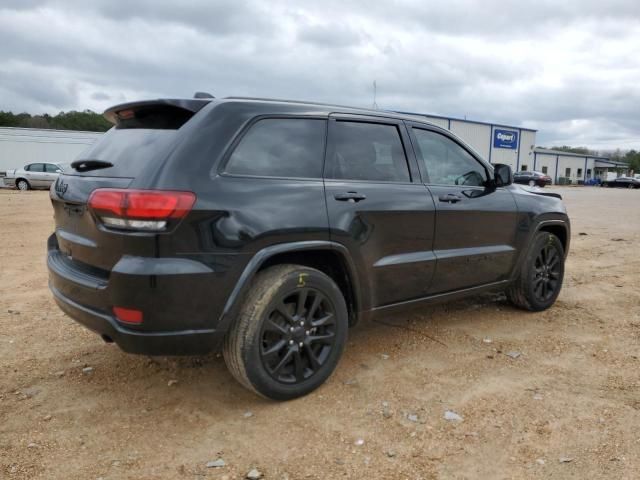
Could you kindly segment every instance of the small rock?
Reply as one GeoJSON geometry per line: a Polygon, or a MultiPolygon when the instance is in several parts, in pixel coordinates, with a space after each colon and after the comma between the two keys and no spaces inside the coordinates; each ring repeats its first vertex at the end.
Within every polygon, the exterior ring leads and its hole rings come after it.
{"type": "Polygon", "coordinates": [[[582,236],[587,236],[588,234],[584,232],[579,232],[579,235],[582,236]]]}
{"type": "Polygon", "coordinates": [[[392,411],[387,407],[384,407],[382,411],[382,414],[385,419],[388,419],[392,417],[393,415],[392,411]]]}
{"type": "Polygon", "coordinates": [[[354,442],[354,445],[359,446],[365,445],[363,444],[365,443],[364,439],[360,438],[354,442]]]}
{"type": "Polygon", "coordinates": [[[31,388],[24,389],[22,392],[23,394],[26,398],[31,398],[37,395],[40,391],[41,390],[35,387],[31,387],[31,388]]]}
{"type": "Polygon", "coordinates": [[[43,417],[43,420],[46,421],[50,421],[52,419],[52,415],[45,415],[47,416],[43,417]]]}
{"type": "Polygon", "coordinates": [[[358,383],[357,379],[349,379],[344,382],[345,385],[353,385],[358,383]]]}
{"type": "Polygon", "coordinates": [[[82,373],[85,374],[91,374],[94,370],[94,368],[92,367],[86,367],[82,369],[82,373]]]}
{"type": "Polygon", "coordinates": [[[56,373],[55,371],[53,375],[58,377],[59,378],[63,377],[65,374],[65,372],[63,371],[57,371],[56,373]]]}
{"type": "Polygon", "coordinates": [[[216,459],[218,460],[207,462],[206,467],[209,468],[220,468],[226,466],[226,462],[221,458],[216,459]]]}
{"type": "Polygon", "coordinates": [[[533,397],[534,400],[543,400],[543,396],[540,394],[535,394],[533,397]]]}
{"type": "Polygon", "coordinates": [[[511,358],[516,359],[520,357],[521,355],[521,353],[517,351],[509,351],[511,352],[507,352],[505,355],[510,357],[511,358]]]}
{"type": "Polygon", "coordinates": [[[243,415],[244,418],[249,418],[254,416],[253,412],[249,411],[246,411],[243,415]]]}
{"type": "Polygon", "coordinates": [[[573,458],[569,457],[560,457],[559,460],[560,463],[569,463],[573,461],[573,458]]]}
{"type": "Polygon", "coordinates": [[[32,442],[27,445],[27,448],[31,449],[38,448],[38,444],[32,442]]]}
{"type": "Polygon", "coordinates": [[[178,380],[172,379],[168,381],[167,385],[170,387],[178,383],[178,380]]]}
{"type": "Polygon", "coordinates": [[[417,423],[419,419],[417,414],[408,414],[407,417],[408,420],[412,422],[417,423]]]}
{"type": "Polygon", "coordinates": [[[537,458],[539,459],[536,459],[536,463],[540,465],[545,465],[545,460],[541,458],[537,458]]]}
{"type": "Polygon", "coordinates": [[[385,455],[386,453],[387,457],[392,458],[396,456],[397,455],[395,451],[391,449],[390,449],[385,452],[385,455]]]}
{"type": "Polygon", "coordinates": [[[456,413],[452,411],[447,410],[444,414],[444,419],[450,421],[454,421],[458,422],[463,421],[463,417],[456,413]]]}
{"type": "Polygon", "coordinates": [[[390,358],[388,354],[381,354],[381,358],[384,360],[386,360],[390,358]]]}
{"type": "Polygon", "coordinates": [[[116,460],[112,462],[112,466],[115,467],[119,467],[120,465],[120,461],[116,460]]]}
{"type": "Polygon", "coordinates": [[[255,469],[253,469],[247,473],[246,478],[250,480],[257,480],[261,478],[262,478],[262,473],[258,470],[254,468],[255,469]]]}
{"type": "Polygon", "coordinates": [[[483,343],[490,344],[492,343],[492,339],[487,337],[486,336],[483,340],[483,343]]]}

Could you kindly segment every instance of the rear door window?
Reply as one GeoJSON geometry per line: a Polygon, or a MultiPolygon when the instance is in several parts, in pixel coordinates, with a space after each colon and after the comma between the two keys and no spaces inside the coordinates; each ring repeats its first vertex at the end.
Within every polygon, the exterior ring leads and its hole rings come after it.
{"type": "Polygon", "coordinates": [[[397,125],[346,121],[336,121],[330,133],[330,150],[325,177],[332,179],[357,180],[365,180],[379,182],[410,182],[411,178],[404,148],[397,125]]]}
{"type": "Polygon", "coordinates": [[[260,119],[251,126],[232,153],[226,165],[225,172],[231,174],[242,175],[276,177],[309,178],[321,178],[324,154],[324,148],[326,132],[326,121],[321,119],[283,118],[260,119]]]}

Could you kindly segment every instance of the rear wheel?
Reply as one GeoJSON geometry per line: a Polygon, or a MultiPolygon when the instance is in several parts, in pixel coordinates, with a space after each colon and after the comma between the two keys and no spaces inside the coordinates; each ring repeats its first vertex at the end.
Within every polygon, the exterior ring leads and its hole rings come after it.
{"type": "Polygon", "coordinates": [[[549,308],[556,300],[561,290],[564,273],[564,250],[562,244],[557,236],[548,232],[538,232],[536,235],[522,266],[518,277],[511,287],[507,290],[507,296],[513,304],[521,308],[532,311],[540,311],[549,308]]]}
{"type": "Polygon", "coordinates": [[[267,269],[257,275],[245,300],[238,318],[227,334],[223,351],[226,364],[235,378],[246,387],[263,396],[277,400],[287,400],[307,394],[321,385],[334,371],[346,343],[348,324],[348,316],[345,300],[340,290],[330,277],[315,269],[294,265],[281,265],[267,269]]]}
{"type": "Polygon", "coordinates": [[[30,190],[30,185],[28,181],[24,179],[21,179],[17,181],[16,185],[19,190],[24,191],[30,190]]]}

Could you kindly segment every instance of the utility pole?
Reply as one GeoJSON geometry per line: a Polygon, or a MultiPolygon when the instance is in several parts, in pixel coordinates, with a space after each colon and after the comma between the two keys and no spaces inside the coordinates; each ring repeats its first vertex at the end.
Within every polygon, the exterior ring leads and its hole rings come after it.
{"type": "Polygon", "coordinates": [[[377,93],[377,87],[376,80],[374,80],[373,83],[373,101],[372,108],[375,110],[379,109],[378,108],[377,101],[376,103],[377,93]]]}

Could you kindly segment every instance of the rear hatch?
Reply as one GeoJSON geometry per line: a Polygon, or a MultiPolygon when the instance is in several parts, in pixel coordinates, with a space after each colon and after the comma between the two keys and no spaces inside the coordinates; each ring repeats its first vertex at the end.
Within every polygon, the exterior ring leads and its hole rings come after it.
{"type": "Polygon", "coordinates": [[[92,194],[98,189],[127,189],[135,182],[139,186],[141,178],[145,180],[144,185],[151,185],[153,176],[180,141],[180,128],[209,101],[203,100],[161,100],[125,104],[106,110],[105,116],[116,125],[101,137],[95,144],[82,153],[58,179],[52,187],[50,193],[54,211],[56,244],[65,262],[70,262],[80,269],[99,276],[107,274],[123,255],[155,256],[155,232],[143,229],[120,229],[105,225],[88,204],[92,194]]]}

